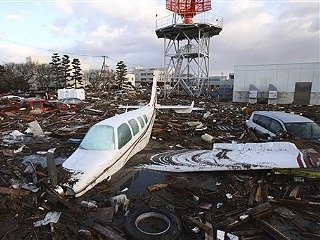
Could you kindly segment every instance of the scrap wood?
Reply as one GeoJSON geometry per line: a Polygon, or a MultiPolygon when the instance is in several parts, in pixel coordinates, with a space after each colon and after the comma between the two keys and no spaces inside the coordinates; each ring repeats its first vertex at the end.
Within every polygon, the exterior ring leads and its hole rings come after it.
{"type": "Polygon", "coordinates": [[[241,225],[241,224],[246,222],[251,219],[258,218],[268,214],[271,213],[272,209],[272,207],[270,203],[268,202],[264,203],[263,203],[253,208],[247,209],[247,210],[243,212],[218,223],[218,225],[224,229],[224,230],[229,229],[235,226],[241,225]]]}
{"type": "Polygon", "coordinates": [[[254,130],[253,130],[250,128],[248,128],[247,131],[249,135],[253,140],[253,141],[257,142],[259,139],[255,133],[254,130]]]}
{"type": "Polygon", "coordinates": [[[3,214],[1,217],[0,224],[0,238],[3,239],[8,239],[7,236],[10,236],[10,233],[15,231],[19,230],[19,226],[17,220],[14,216],[9,215],[7,216],[3,214]]]}
{"type": "Polygon", "coordinates": [[[213,230],[212,226],[208,226],[207,224],[201,222],[195,218],[190,216],[185,216],[185,218],[189,220],[200,228],[204,230],[207,234],[212,235],[213,235],[213,230]]]}
{"type": "Polygon", "coordinates": [[[301,232],[301,236],[302,235],[309,238],[310,239],[320,239],[320,234],[313,233],[304,231],[305,232],[301,232]]]}
{"type": "Polygon", "coordinates": [[[0,187],[0,194],[12,195],[27,196],[30,194],[30,191],[22,189],[14,189],[2,187],[0,187]]]}
{"type": "Polygon", "coordinates": [[[306,200],[301,200],[283,199],[273,199],[268,201],[272,204],[275,204],[287,206],[306,206],[315,207],[319,208],[320,206],[320,202],[314,202],[306,200]]]}
{"type": "Polygon", "coordinates": [[[289,195],[290,198],[292,198],[296,199],[300,191],[300,185],[297,185],[293,187],[289,195]]]}
{"type": "Polygon", "coordinates": [[[50,224],[51,238],[52,240],[56,240],[57,238],[54,226],[54,223],[51,222],[50,224]]]}
{"type": "Polygon", "coordinates": [[[164,183],[158,183],[160,184],[151,185],[153,186],[148,186],[147,188],[149,192],[157,191],[161,189],[165,188],[169,185],[164,183]]]}
{"type": "Polygon", "coordinates": [[[43,187],[44,187],[46,192],[56,200],[64,205],[72,211],[76,211],[75,207],[71,204],[51,187],[49,184],[44,181],[42,181],[40,182],[43,187]]]}
{"type": "Polygon", "coordinates": [[[90,226],[90,230],[95,231],[93,232],[101,234],[106,238],[104,239],[113,240],[125,240],[125,238],[121,237],[117,232],[110,227],[108,226],[103,226],[99,224],[95,223],[94,223],[90,226]]]}
{"type": "Polygon", "coordinates": [[[290,238],[284,235],[281,231],[277,229],[273,226],[267,222],[263,220],[259,219],[258,220],[261,224],[263,229],[270,235],[274,238],[278,240],[290,240],[290,238]]]}
{"type": "Polygon", "coordinates": [[[254,228],[256,229],[241,230],[237,231],[232,231],[231,233],[237,236],[242,237],[241,239],[262,239],[261,236],[264,232],[262,229],[258,229],[254,228]],[[253,237],[254,238],[249,238],[249,237],[253,237]]]}
{"type": "Polygon", "coordinates": [[[206,220],[205,225],[209,227],[212,230],[209,232],[205,231],[205,240],[213,240],[213,228],[211,222],[212,222],[211,213],[210,211],[205,211],[205,217],[207,221],[206,220]]]}

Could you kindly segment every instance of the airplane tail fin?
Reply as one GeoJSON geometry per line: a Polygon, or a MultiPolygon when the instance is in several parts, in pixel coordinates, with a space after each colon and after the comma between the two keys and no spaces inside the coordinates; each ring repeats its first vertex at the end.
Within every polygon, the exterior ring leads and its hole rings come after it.
{"type": "Polygon", "coordinates": [[[153,81],[151,95],[151,96],[150,100],[149,105],[151,105],[155,107],[157,102],[157,80],[154,76],[153,81]]]}

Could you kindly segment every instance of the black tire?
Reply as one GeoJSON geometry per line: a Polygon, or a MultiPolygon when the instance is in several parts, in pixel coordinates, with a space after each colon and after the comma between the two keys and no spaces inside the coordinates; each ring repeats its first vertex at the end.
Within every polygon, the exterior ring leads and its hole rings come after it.
{"type": "Polygon", "coordinates": [[[178,217],[172,213],[168,211],[160,209],[139,209],[128,216],[125,223],[125,231],[128,237],[133,240],[174,240],[178,238],[181,232],[181,223],[178,217]]]}

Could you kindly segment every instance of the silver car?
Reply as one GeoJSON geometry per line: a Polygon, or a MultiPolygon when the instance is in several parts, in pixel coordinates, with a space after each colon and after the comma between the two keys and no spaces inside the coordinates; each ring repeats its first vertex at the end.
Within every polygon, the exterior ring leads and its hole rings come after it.
{"type": "Polygon", "coordinates": [[[300,115],[287,113],[278,111],[254,111],[249,118],[246,123],[247,127],[254,129],[258,134],[262,135],[266,135],[270,137],[275,137],[280,134],[287,133],[293,137],[301,139],[316,140],[320,140],[320,126],[316,123],[310,119],[300,115]]]}

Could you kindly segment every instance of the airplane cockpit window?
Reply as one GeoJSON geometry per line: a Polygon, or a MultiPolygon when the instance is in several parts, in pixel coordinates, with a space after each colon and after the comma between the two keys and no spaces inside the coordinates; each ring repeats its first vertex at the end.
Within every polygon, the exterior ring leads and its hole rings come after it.
{"type": "Polygon", "coordinates": [[[92,150],[111,150],[115,149],[114,130],[115,129],[111,126],[105,125],[96,125],[91,127],[79,146],[81,149],[92,150]]]}

